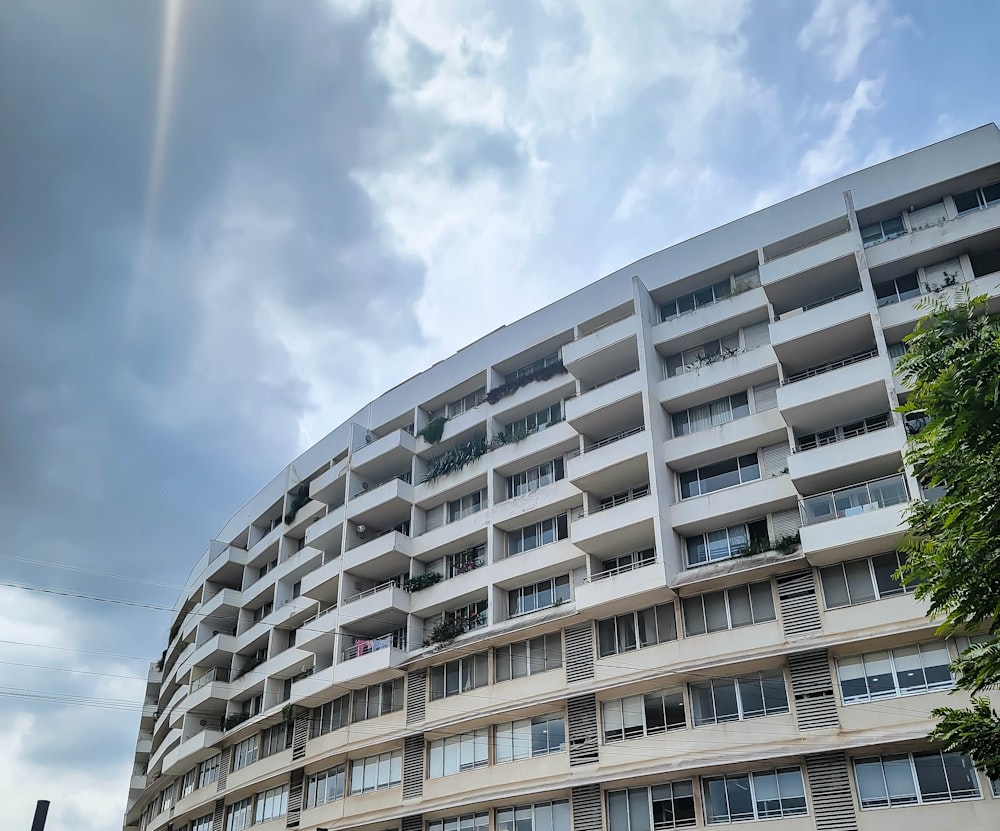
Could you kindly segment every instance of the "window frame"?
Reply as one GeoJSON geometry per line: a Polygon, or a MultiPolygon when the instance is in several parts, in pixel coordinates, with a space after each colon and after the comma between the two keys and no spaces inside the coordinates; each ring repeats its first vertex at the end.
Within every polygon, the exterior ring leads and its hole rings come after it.
{"type": "MultiPolygon", "coordinates": [[[[950,689],[954,687],[956,680],[949,668],[954,659],[946,641],[927,641],[907,646],[903,646],[839,657],[836,661],[836,675],[842,703],[846,706],[861,703],[866,703],[888,699],[905,697],[950,689]],[[900,685],[899,677],[901,670],[896,667],[900,657],[894,653],[915,648],[920,659],[920,668],[925,680],[921,689],[914,686],[904,688],[900,685]],[[924,648],[930,653],[929,647],[934,647],[939,652],[943,649],[947,657],[947,663],[943,665],[948,670],[949,680],[931,683],[926,680],[928,665],[923,662],[924,648]],[[875,660],[888,660],[888,673],[893,685],[893,689],[873,693],[868,687],[867,680],[872,676],[867,667],[866,656],[874,664],[875,660]],[[844,679],[842,669],[850,661],[860,661],[862,672],[860,680],[865,682],[866,693],[846,695],[844,691],[844,679]],[[881,659],[874,656],[887,656],[881,659]]],[[[935,668],[941,664],[933,664],[935,668]]]]}
{"type": "Polygon", "coordinates": [[[286,815],[288,810],[289,784],[285,783],[257,793],[255,797],[254,824],[272,821],[286,815]],[[270,809],[271,813],[264,813],[270,809]]]}
{"type": "Polygon", "coordinates": [[[505,764],[567,751],[568,745],[565,714],[560,711],[498,724],[493,727],[493,746],[495,755],[493,761],[495,765],[505,764]],[[536,745],[536,741],[543,733],[545,737],[545,746],[536,745]],[[552,743],[553,733],[561,736],[561,741],[552,743]],[[558,723],[559,731],[555,731],[553,726],[558,723]]]}
{"type": "Polygon", "coordinates": [[[561,422],[563,418],[562,411],[562,402],[560,401],[552,405],[505,424],[502,431],[507,438],[511,438],[522,430],[526,436],[561,422]],[[539,417],[545,415],[544,419],[539,417]]]}
{"type": "Polygon", "coordinates": [[[567,539],[569,535],[568,524],[568,514],[565,512],[506,532],[504,549],[505,557],[517,556],[544,546],[567,539]],[[529,540],[535,540],[534,544],[527,546],[529,540]],[[551,539],[546,539],[547,535],[551,535],[551,539]]]}
{"type": "Polygon", "coordinates": [[[777,619],[772,582],[768,580],[763,580],[681,598],[681,615],[685,637],[695,637],[774,621],[777,619]],[[719,595],[723,596],[727,623],[726,627],[710,628],[708,611],[705,602],[705,597],[715,597],[719,595]],[[746,589],[750,613],[750,622],[733,624],[733,593],[746,589]],[[701,609],[701,620],[704,625],[704,631],[697,631],[689,627],[688,610],[697,611],[693,606],[697,600],[701,609]],[[764,591],[758,587],[767,585],[770,602],[770,617],[767,617],[764,609],[758,610],[755,604],[754,587],[757,587],[757,601],[763,597],[764,591]]]}
{"type": "Polygon", "coordinates": [[[809,805],[801,767],[792,766],[740,773],[701,777],[701,790],[705,825],[713,825],[747,821],[763,821],[796,816],[808,815],[809,805]],[[729,781],[746,780],[746,793],[749,799],[750,814],[733,814],[729,786],[729,781]],[[762,813],[759,808],[761,802],[757,792],[765,777],[774,777],[774,791],[777,795],[778,813],[774,814],[773,810],[762,813]],[[786,809],[780,804],[786,799],[781,792],[781,775],[793,772],[797,772],[801,795],[787,796],[787,800],[801,801],[801,806],[796,805],[786,809]],[[711,784],[720,782],[724,783],[727,806],[726,816],[716,818],[710,811],[713,803],[709,795],[711,784]]]}
{"type": "MultiPolygon", "coordinates": [[[[916,584],[903,584],[896,581],[892,575],[907,559],[906,555],[896,551],[890,551],[870,556],[842,561],[818,568],[825,610],[839,609],[899,596],[911,594],[915,591],[916,584]],[[852,598],[851,583],[847,570],[848,566],[855,565],[862,562],[868,563],[868,576],[873,594],[856,600],[852,598]],[[838,568],[849,602],[830,605],[827,577],[835,574],[838,568]],[[876,560],[895,556],[896,566],[888,573],[889,579],[897,586],[890,591],[883,590],[879,585],[879,572],[876,568],[876,560]]],[[[854,577],[861,576],[859,571],[854,577]]]]}
{"type": "Polygon", "coordinates": [[[259,758],[260,738],[260,734],[258,733],[240,741],[233,746],[232,757],[232,772],[240,770],[256,762],[259,758]]]}
{"type": "Polygon", "coordinates": [[[347,766],[344,762],[333,767],[308,775],[306,782],[306,809],[317,807],[343,799],[347,796],[347,766]],[[334,795],[330,796],[330,781],[334,783],[334,795]],[[336,784],[339,780],[340,794],[336,796],[336,784]],[[323,790],[323,798],[319,799],[321,786],[323,790]]]}
{"type": "Polygon", "coordinates": [[[605,791],[605,800],[608,831],[632,831],[632,812],[636,810],[641,800],[641,792],[645,791],[645,807],[647,811],[645,821],[640,821],[636,827],[643,829],[654,829],[658,831],[696,826],[697,821],[694,779],[684,779],[650,785],[610,790],[605,791]],[[612,805],[613,798],[622,798],[618,795],[624,795],[623,806],[626,814],[625,827],[618,827],[616,813],[612,805]],[[657,812],[656,805],[665,803],[669,801],[672,807],[670,814],[674,819],[668,824],[665,820],[656,820],[657,812]],[[677,820],[677,805],[679,800],[689,800],[689,815],[677,820]],[[669,799],[663,799],[662,790],[669,788],[669,799]],[[659,799],[653,796],[655,790],[661,790],[661,795],[659,799]],[[680,788],[681,793],[675,793],[680,788]]]}
{"type": "Polygon", "coordinates": [[[562,634],[561,630],[493,648],[494,684],[538,674],[563,667],[563,655],[562,634]],[[524,644],[523,665],[520,655],[515,655],[515,649],[524,644]],[[506,676],[501,678],[500,667],[506,667],[506,676]],[[538,655],[540,651],[541,668],[537,668],[538,655]],[[549,640],[553,638],[557,648],[552,650],[553,642],[549,640]],[[520,672],[522,665],[525,671],[520,672]]]}
{"type": "Polygon", "coordinates": [[[681,295],[659,304],[660,322],[664,322],[683,315],[732,297],[734,292],[733,280],[731,276],[723,280],[716,281],[708,286],[681,295]],[[699,294],[703,296],[708,289],[712,291],[712,300],[698,299],[699,294]],[[682,301],[690,300],[690,308],[682,308],[682,301]],[[674,310],[668,314],[666,310],[669,305],[674,305],[674,310]]]}
{"type": "Polygon", "coordinates": [[[513,588],[507,591],[508,607],[508,620],[535,612],[561,605],[572,601],[572,583],[570,574],[556,576],[523,586],[513,588]],[[544,599],[546,591],[551,600],[543,605],[540,599],[544,599]],[[525,600],[529,597],[533,599],[533,604],[529,609],[525,600]]]}
{"type": "Polygon", "coordinates": [[[677,639],[676,608],[673,600],[663,603],[597,621],[598,658],[603,658],[638,650],[670,642],[677,639]],[[635,645],[630,647],[631,640],[627,641],[624,649],[622,643],[622,635],[626,626],[630,626],[635,645]],[[654,639],[649,639],[648,622],[647,617],[650,613],[654,626],[654,639]],[[614,651],[605,651],[605,644],[611,642],[611,635],[614,636],[614,651]],[[661,637],[660,630],[662,621],[665,631],[661,637]],[[645,639],[640,639],[640,631],[644,632],[645,639]]]}
{"type": "Polygon", "coordinates": [[[503,806],[494,809],[494,831],[571,831],[571,812],[569,800],[563,799],[517,805],[503,806]],[[548,815],[549,825],[543,825],[543,818],[548,815]],[[530,822],[530,828],[526,827],[530,822]]]}
{"type": "Polygon", "coordinates": [[[757,540],[771,539],[767,520],[762,518],[732,525],[684,538],[686,563],[686,568],[696,568],[713,563],[725,561],[741,556],[748,546],[757,540]],[[727,553],[723,556],[713,556],[713,542],[710,537],[725,532],[727,536],[727,553]],[[696,561],[692,560],[692,543],[703,547],[705,559],[696,561]],[[741,539],[732,532],[743,529],[743,538],[746,542],[734,545],[734,540],[741,539]]]}
{"type": "Polygon", "coordinates": [[[254,797],[251,795],[226,806],[226,818],[225,831],[244,831],[252,825],[254,812],[254,797]]]}
{"type": "Polygon", "coordinates": [[[750,401],[751,397],[748,390],[744,390],[671,414],[672,437],[676,438],[694,434],[712,427],[749,417],[757,411],[751,409],[750,401]],[[709,421],[702,427],[692,428],[692,412],[708,407],[709,421]],[[733,399],[740,397],[746,400],[742,405],[734,406],[733,399]],[[727,407],[727,412],[720,409],[714,412],[716,406],[724,403],[727,407]],[[684,416],[684,428],[680,428],[681,423],[678,418],[684,416]],[[716,415],[728,414],[727,418],[716,419],[716,415]],[[745,413],[741,415],[734,415],[738,410],[742,412],[745,408],[745,413]]]}
{"type": "Polygon", "coordinates": [[[350,778],[348,795],[353,796],[365,794],[400,786],[402,781],[402,753],[398,750],[394,750],[350,760],[350,778]],[[371,786],[366,784],[367,774],[370,770],[374,770],[375,784],[371,786]],[[383,765],[388,775],[387,779],[382,780],[383,765]],[[360,771],[360,782],[358,775],[360,771]]]}
{"type": "Polygon", "coordinates": [[[559,481],[565,478],[565,465],[562,455],[525,469],[506,478],[506,499],[513,499],[530,493],[559,481]]]}
{"type": "Polygon", "coordinates": [[[351,709],[351,725],[388,715],[403,709],[405,705],[405,694],[404,679],[400,677],[376,684],[367,686],[353,691],[351,709]],[[363,712],[359,712],[359,704],[363,693],[364,707],[363,712]],[[373,713],[373,700],[377,704],[373,713]]]}
{"type": "Polygon", "coordinates": [[[691,703],[691,721],[694,728],[734,722],[739,722],[776,715],[786,715],[790,713],[790,707],[788,701],[788,682],[783,669],[763,670],[732,677],[718,678],[688,683],[688,692],[691,703]],[[785,704],[768,707],[768,697],[765,693],[767,682],[772,682],[772,693],[779,678],[785,704]],[[711,717],[698,714],[700,700],[696,691],[707,690],[711,697],[711,717]],[[749,710],[746,699],[747,690],[751,685],[755,685],[760,697],[760,710],[749,710]],[[735,714],[720,716],[719,710],[720,694],[730,698],[730,693],[736,708],[735,714]]]}
{"type": "Polygon", "coordinates": [[[350,724],[350,716],[352,700],[352,693],[346,693],[313,709],[311,716],[310,738],[315,738],[346,727],[350,724]],[[335,716],[338,720],[335,723],[335,716]]]}
{"type": "Polygon", "coordinates": [[[430,667],[428,673],[428,693],[430,701],[435,701],[472,691],[489,684],[489,670],[488,649],[430,667]],[[458,688],[449,692],[449,675],[453,672],[458,674],[458,688]],[[440,689],[440,693],[436,695],[436,688],[440,689]],[[435,678],[440,674],[440,682],[435,678]]]}
{"type": "Polygon", "coordinates": [[[428,741],[426,754],[427,779],[436,779],[484,768],[490,765],[489,750],[490,729],[486,727],[479,729],[428,741]]]}
{"type": "MultiPolygon", "coordinates": [[[[970,759],[961,753],[933,750],[913,753],[890,754],[852,758],[852,767],[858,804],[861,810],[875,810],[910,805],[934,804],[982,799],[983,795],[977,772],[970,759]],[[917,759],[928,760],[936,757],[940,760],[943,778],[948,789],[948,796],[944,798],[930,798],[923,793],[918,771],[917,759]],[[959,761],[961,766],[971,770],[971,780],[975,787],[975,792],[957,796],[952,796],[952,787],[948,775],[946,756],[959,761]],[[882,791],[885,795],[885,801],[878,800],[874,803],[870,798],[866,800],[862,792],[862,778],[859,774],[859,766],[870,767],[873,771],[876,763],[881,774],[882,791]],[[912,794],[899,794],[894,798],[889,789],[889,780],[886,774],[886,761],[896,766],[899,771],[903,769],[900,763],[905,762],[913,790],[912,794]]],[[[894,785],[898,786],[900,782],[894,780],[894,785]]]]}
{"type": "MultiPolygon", "coordinates": [[[[675,686],[600,702],[601,731],[602,741],[607,745],[634,739],[658,735],[688,727],[688,715],[683,686],[675,686]],[[669,721],[667,698],[674,698],[679,701],[682,717],[681,721],[669,721]],[[663,715],[663,726],[650,727],[649,718],[652,704],[658,704],[658,712],[663,715]],[[627,724],[627,717],[630,713],[639,715],[638,724],[627,724]],[[621,729],[609,729],[609,722],[622,724],[621,729]]],[[[675,702],[670,708],[677,707],[675,702]]]]}

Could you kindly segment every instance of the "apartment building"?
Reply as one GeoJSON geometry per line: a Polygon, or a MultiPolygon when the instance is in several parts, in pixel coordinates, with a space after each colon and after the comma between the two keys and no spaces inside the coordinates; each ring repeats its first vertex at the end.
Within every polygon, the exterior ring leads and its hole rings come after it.
{"type": "Polygon", "coordinates": [[[645,258],[478,341],[379,397],[295,460],[230,519],[198,561],[178,604],[162,660],[150,669],[124,828],[150,831],[365,829],[369,831],[641,831],[750,822],[763,831],[988,828],[1000,826],[1000,789],[962,757],[927,744],[933,707],[955,702],[949,665],[970,638],[942,639],[909,587],[894,580],[907,503],[933,497],[902,461],[908,436],[924,425],[895,412],[908,390],[893,370],[925,297],[960,290],[1000,296],[1000,130],[989,125],[848,176],[645,258]]]}

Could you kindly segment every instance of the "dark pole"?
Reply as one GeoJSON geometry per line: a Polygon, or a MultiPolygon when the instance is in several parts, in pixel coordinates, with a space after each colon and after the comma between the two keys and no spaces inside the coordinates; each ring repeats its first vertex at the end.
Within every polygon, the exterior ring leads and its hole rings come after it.
{"type": "Polygon", "coordinates": [[[37,800],[36,807],[31,829],[31,831],[44,831],[48,811],[50,804],[50,800],[37,800]]]}

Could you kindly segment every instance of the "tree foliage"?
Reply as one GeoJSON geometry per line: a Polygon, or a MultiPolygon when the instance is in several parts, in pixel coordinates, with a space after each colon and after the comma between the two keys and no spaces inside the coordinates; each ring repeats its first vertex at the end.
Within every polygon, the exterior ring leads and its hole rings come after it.
{"type": "MultiPolygon", "coordinates": [[[[908,351],[896,367],[913,388],[902,412],[925,413],[930,420],[909,443],[906,458],[924,487],[944,487],[946,493],[935,501],[911,502],[908,517],[912,531],[902,547],[908,556],[900,574],[905,583],[917,582],[916,597],[928,600],[931,614],[943,619],[942,632],[947,635],[989,627],[988,642],[965,651],[954,667],[958,677],[957,687],[977,695],[1000,686],[1000,419],[1000,319],[987,313],[986,296],[973,298],[966,291],[951,305],[938,298],[926,303],[927,315],[907,339],[908,351]]],[[[970,754],[977,765],[993,778],[1000,778],[1000,716],[981,695],[970,709],[938,708],[933,713],[941,720],[930,736],[950,749],[970,754]]]]}

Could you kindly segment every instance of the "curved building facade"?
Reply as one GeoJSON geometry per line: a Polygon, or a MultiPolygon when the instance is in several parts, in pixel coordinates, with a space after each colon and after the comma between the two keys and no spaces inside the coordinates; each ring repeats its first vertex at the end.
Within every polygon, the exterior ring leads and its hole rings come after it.
{"type": "Polygon", "coordinates": [[[963,757],[928,745],[932,708],[952,701],[950,664],[967,639],[942,639],[909,588],[894,580],[907,503],[932,497],[902,461],[908,433],[922,427],[894,412],[908,391],[893,369],[924,295],[963,287],[997,296],[1000,276],[1000,132],[990,125],[853,174],[644,259],[485,337],[377,398],[290,464],[224,526],[195,566],[169,631],[163,660],[150,669],[125,828],[152,831],[364,829],[368,831],[641,831],[747,822],[763,829],[987,828],[1000,825],[996,788],[963,757]]]}

